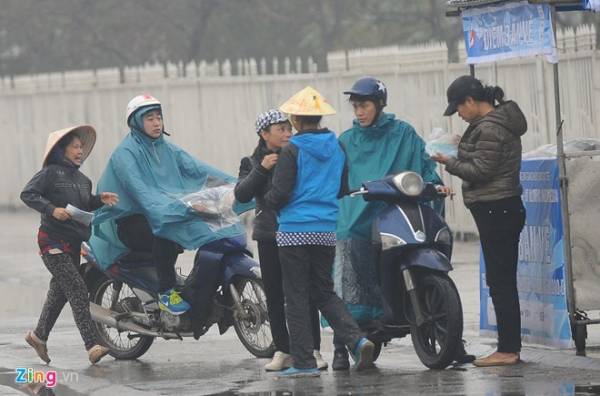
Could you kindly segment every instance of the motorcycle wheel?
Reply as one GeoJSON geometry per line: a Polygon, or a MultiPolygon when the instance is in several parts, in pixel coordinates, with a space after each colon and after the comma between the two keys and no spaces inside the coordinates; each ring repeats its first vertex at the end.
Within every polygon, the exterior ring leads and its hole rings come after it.
{"type": "MultiPolygon", "coordinates": [[[[106,346],[111,349],[109,354],[117,359],[126,360],[132,360],[140,357],[147,352],[154,340],[154,337],[134,334],[135,338],[129,338],[130,332],[124,332],[110,327],[98,322],[94,322],[94,328],[98,339],[106,346]]],[[[110,309],[112,296],[116,291],[111,287],[114,282],[112,279],[102,278],[90,289],[90,300],[95,303],[107,309],[110,309]]],[[[126,284],[123,284],[115,310],[118,312],[144,312],[140,301],[126,284]]]]}
{"type": "Polygon", "coordinates": [[[416,286],[417,294],[425,321],[420,327],[416,325],[412,311],[412,307],[406,307],[411,328],[411,336],[414,348],[421,362],[430,369],[443,369],[452,363],[456,355],[458,348],[462,341],[463,324],[462,319],[462,309],[458,293],[452,281],[447,275],[428,273],[416,277],[416,286]]]}
{"type": "Polygon", "coordinates": [[[266,298],[261,280],[245,277],[240,277],[234,280],[234,285],[240,298],[240,302],[243,312],[234,312],[234,327],[238,337],[246,349],[252,354],[257,357],[262,358],[272,357],[275,351],[275,346],[273,342],[267,310],[266,298]]]}

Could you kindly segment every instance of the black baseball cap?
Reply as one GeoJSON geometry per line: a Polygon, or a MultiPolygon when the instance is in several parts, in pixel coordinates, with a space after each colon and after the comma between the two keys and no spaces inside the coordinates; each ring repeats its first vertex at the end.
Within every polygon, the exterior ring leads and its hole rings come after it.
{"type": "Polygon", "coordinates": [[[483,84],[477,79],[469,75],[464,75],[454,80],[447,89],[447,95],[448,105],[443,115],[446,116],[450,116],[457,112],[457,106],[464,102],[468,96],[476,98],[482,97],[484,90],[483,84]]]}

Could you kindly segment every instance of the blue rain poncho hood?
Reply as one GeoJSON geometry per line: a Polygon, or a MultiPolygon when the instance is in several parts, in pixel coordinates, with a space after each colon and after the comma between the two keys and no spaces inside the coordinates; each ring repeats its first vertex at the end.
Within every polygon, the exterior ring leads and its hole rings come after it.
{"type": "MultiPolygon", "coordinates": [[[[112,154],[97,187],[98,192],[113,192],[119,194],[119,203],[112,207],[105,206],[98,210],[95,215],[90,243],[95,256],[102,268],[107,269],[119,256],[129,252],[117,237],[116,220],[134,214],[141,214],[146,217],[155,236],[174,241],[186,249],[194,249],[216,240],[238,236],[244,233],[243,228],[238,224],[214,231],[187,205],[180,198],[185,194],[198,191],[204,188],[226,183],[235,183],[236,179],[194,158],[182,149],[165,139],[164,134],[154,140],[133,126],[130,132],[112,154]]],[[[246,209],[239,206],[238,213],[246,209]]]]}
{"type": "MultiPolygon", "coordinates": [[[[139,132],[145,134],[144,129],[144,123],[143,119],[144,115],[151,111],[158,111],[162,115],[162,106],[158,104],[153,104],[140,107],[132,114],[128,120],[128,125],[131,129],[139,132]]],[[[161,136],[165,135],[170,136],[170,134],[165,131],[163,126],[163,130],[161,136]]]]}

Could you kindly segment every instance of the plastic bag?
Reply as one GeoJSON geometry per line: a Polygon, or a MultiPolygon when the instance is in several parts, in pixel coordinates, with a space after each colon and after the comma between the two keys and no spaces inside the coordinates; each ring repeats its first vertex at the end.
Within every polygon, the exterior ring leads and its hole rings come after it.
{"type": "Polygon", "coordinates": [[[209,227],[213,231],[230,226],[239,222],[239,218],[233,209],[235,201],[234,192],[235,185],[231,184],[227,184],[214,187],[205,188],[200,191],[188,194],[179,199],[194,210],[209,227]]]}
{"type": "Polygon", "coordinates": [[[446,156],[453,157],[457,157],[458,145],[461,138],[457,135],[452,135],[446,132],[440,128],[434,128],[432,131],[430,140],[426,144],[425,149],[427,153],[431,156],[437,154],[442,154],[446,156]]]}

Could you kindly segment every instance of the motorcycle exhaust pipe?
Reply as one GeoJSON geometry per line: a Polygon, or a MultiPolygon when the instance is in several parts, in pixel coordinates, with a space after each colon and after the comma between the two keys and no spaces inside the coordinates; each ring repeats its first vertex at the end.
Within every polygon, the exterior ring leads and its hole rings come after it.
{"type": "Polygon", "coordinates": [[[167,339],[176,339],[181,340],[182,336],[178,334],[170,332],[164,333],[150,330],[135,323],[128,320],[118,320],[114,317],[116,313],[90,301],[90,313],[93,321],[97,322],[116,329],[120,331],[130,331],[142,335],[167,339]]]}

